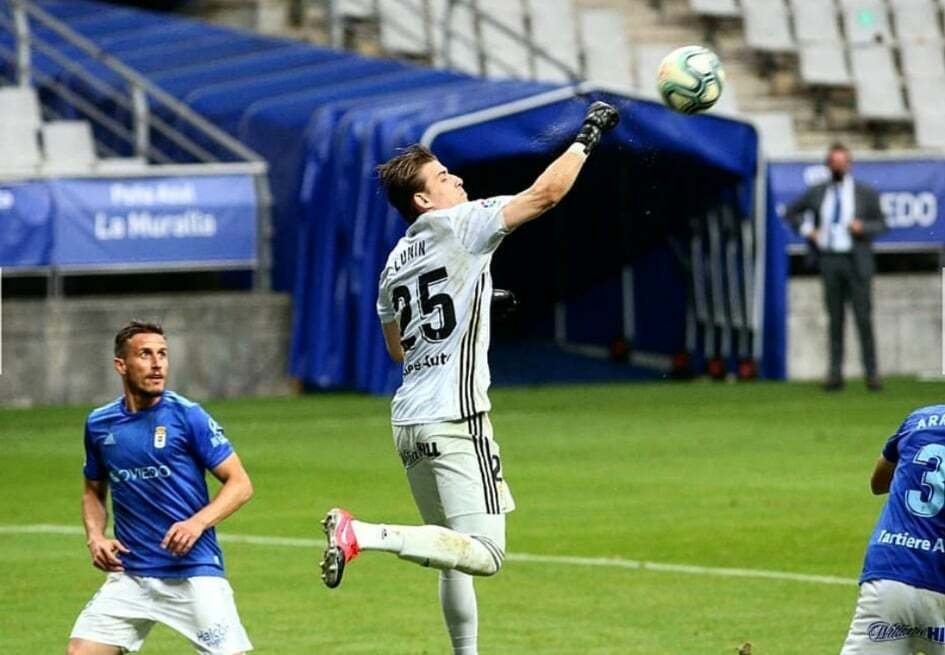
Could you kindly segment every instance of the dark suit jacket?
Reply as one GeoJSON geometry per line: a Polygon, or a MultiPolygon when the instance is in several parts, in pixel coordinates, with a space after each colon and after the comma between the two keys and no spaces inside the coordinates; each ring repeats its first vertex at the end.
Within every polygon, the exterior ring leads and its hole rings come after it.
{"type": "MultiPolygon", "coordinates": [[[[871,245],[874,237],[887,229],[886,220],[881,208],[879,194],[870,186],[854,181],[854,217],[862,221],[864,234],[853,236],[852,241],[853,245],[852,252],[858,271],[868,276],[872,274],[874,268],[871,245]]],[[[811,187],[799,198],[786,209],[786,217],[795,231],[799,232],[807,211],[813,212],[815,229],[819,229],[822,223],[821,208],[824,198],[831,183],[824,183],[811,187]]]]}

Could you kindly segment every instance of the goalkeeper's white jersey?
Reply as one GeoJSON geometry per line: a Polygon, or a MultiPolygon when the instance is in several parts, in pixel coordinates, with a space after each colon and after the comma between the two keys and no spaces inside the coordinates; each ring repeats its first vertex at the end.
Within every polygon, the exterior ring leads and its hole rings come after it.
{"type": "Polygon", "coordinates": [[[392,424],[411,425],[464,419],[491,408],[487,393],[490,382],[488,356],[492,286],[490,266],[493,253],[509,230],[505,227],[501,210],[511,199],[511,195],[463,203],[446,210],[433,210],[422,215],[411,225],[390,254],[380,277],[377,310],[382,324],[398,320],[404,349],[403,380],[392,401],[392,424]]]}

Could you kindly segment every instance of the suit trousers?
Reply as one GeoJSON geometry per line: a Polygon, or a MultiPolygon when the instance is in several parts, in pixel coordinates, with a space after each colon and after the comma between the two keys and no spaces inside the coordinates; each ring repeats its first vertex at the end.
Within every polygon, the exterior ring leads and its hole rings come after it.
{"type": "Polygon", "coordinates": [[[841,379],[843,363],[845,306],[848,300],[852,304],[860,345],[863,368],[867,377],[876,377],[877,367],[872,320],[871,284],[872,280],[872,254],[867,257],[857,256],[865,253],[838,253],[822,252],[820,256],[820,267],[829,325],[829,351],[830,355],[828,376],[832,379],[841,379]]]}

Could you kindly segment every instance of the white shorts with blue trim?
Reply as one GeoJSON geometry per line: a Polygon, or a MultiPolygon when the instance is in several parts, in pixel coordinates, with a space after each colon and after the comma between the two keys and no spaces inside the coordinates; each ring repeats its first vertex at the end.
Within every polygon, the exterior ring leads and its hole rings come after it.
{"type": "Polygon", "coordinates": [[[198,576],[187,578],[160,578],[136,576],[124,573],[110,573],[105,582],[78,616],[70,637],[118,647],[127,652],[137,652],[155,623],[161,623],[184,635],[201,655],[231,655],[252,650],[252,646],[239,618],[232,589],[226,577],[198,576]]]}
{"type": "Polygon", "coordinates": [[[892,580],[881,579],[866,582],[861,585],[854,617],[841,655],[913,655],[920,653],[927,655],[945,655],[945,595],[892,580]]]}

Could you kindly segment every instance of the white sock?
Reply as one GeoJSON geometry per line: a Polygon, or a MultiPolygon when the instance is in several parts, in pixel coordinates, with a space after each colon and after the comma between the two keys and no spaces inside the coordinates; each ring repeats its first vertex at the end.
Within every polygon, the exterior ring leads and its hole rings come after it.
{"type": "Polygon", "coordinates": [[[352,525],[359,547],[363,550],[377,550],[398,553],[403,549],[403,534],[399,526],[389,526],[382,524],[374,524],[353,520],[352,525]]]}
{"type": "Polygon", "coordinates": [[[477,637],[478,617],[476,597],[472,576],[454,570],[445,570],[440,572],[439,591],[441,605],[444,617],[451,639],[454,655],[477,655],[477,637]]]}
{"type": "Polygon", "coordinates": [[[499,571],[505,554],[492,540],[482,537],[474,537],[435,525],[411,526],[372,524],[359,521],[351,521],[360,549],[365,550],[377,550],[397,553],[399,557],[419,564],[443,570],[454,569],[473,575],[491,575],[499,571]]]}

